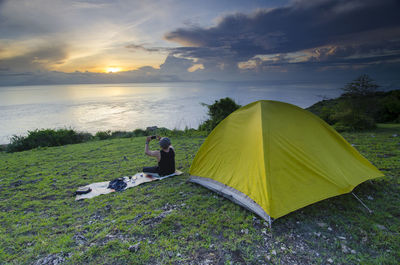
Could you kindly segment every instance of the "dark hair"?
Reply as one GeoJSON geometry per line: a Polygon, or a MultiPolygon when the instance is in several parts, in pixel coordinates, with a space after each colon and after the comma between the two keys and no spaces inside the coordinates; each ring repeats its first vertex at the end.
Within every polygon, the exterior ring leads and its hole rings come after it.
{"type": "Polygon", "coordinates": [[[169,138],[167,137],[163,137],[159,142],[160,146],[164,149],[168,148],[171,144],[171,142],[169,138]]]}

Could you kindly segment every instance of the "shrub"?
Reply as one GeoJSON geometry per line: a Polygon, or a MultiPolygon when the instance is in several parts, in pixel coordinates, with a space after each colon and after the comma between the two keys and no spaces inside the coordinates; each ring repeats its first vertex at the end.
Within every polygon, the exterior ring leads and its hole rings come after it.
{"type": "Polygon", "coordinates": [[[168,136],[172,136],[171,134],[171,130],[167,129],[168,128],[160,127],[162,128],[158,128],[155,130],[147,131],[147,135],[153,135],[168,136]]]}
{"type": "Polygon", "coordinates": [[[399,123],[400,121],[400,90],[394,90],[396,91],[391,91],[390,94],[380,100],[381,109],[378,116],[378,122],[394,122],[399,123]]]}
{"type": "Polygon", "coordinates": [[[129,138],[135,136],[133,132],[119,131],[115,131],[111,133],[111,138],[129,138]]]}
{"type": "Polygon", "coordinates": [[[78,142],[86,142],[92,140],[93,140],[93,135],[89,133],[85,132],[77,132],[77,136],[78,142]]]}
{"type": "Polygon", "coordinates": [[[374,120],[370,117],[359,112],[355,112],[351,110],[346,111],[336,114],[335,119],[339,121],[334,124],[334,128],[338,131],[358,131],[372,129],[376,128],[376,124],[374,120]]]}
{"type": "Polygon", "coordinates": [[[201,124],[199,126],[199,130],[210,132],[224,119],[230,114],[241,107],[241,106],[235,103],[231,98],[227,97],[223,98],[211,105],[205,104],[201,104],[208,107],[208,114],[210,118],[201,124]]]}
{"type": "Polygon", "coordinates": [[[44,147],[57,146],[76,143],[80,143],[84,141],[89,140],[93,137],[88,133],[78,133],[71,129],[60,129],[56,130],[50,129],[37,129],[32,131],[28,131],[28,136],[19,136],[15,135],[10,138],[10,143],[7,147],[7,152],[13,152],[27,150],[39,147],[44,147]]]}
{"type": "Polygon", "coordinates": [[[133,132],[134,136],[138,137],[141,136],[145,136],[147,135],[145,130],[141,129],[135,129],[133,132]]]}
{"type": "Polygon", "coordinates": [[[110,130],[106,131],[100,131],[95,134],[95,137],[99,139],[100,140],[110,139],[112,135],[110,130]]]}

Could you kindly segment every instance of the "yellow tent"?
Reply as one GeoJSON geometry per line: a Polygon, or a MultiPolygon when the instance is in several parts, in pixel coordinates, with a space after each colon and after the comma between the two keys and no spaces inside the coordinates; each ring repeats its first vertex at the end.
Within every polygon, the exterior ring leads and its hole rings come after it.
{"type": "Polygon", "coordinates": [[[305,206],[333,196],[351,192],[355,186],[369,179],[384,175],[366,159],[329,125],[313,114],[296,106],[282,102],[262,100],[252,103],[234,112],[221,122],[209,135],[197,153],[190,169],[190,181],[204,186],[223,195],[267,220],[280,217],[305,206]]]}

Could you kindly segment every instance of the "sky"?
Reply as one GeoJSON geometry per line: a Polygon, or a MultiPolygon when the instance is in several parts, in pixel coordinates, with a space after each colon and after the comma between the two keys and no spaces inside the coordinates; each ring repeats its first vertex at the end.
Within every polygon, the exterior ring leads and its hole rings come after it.
{"type": "Polygon", "coordinates": [[[204,0],[200,1],[182,0],[116,0],[112,1],[90,0],[85,1],[63,0],[0,0],[0,85],[24,85],[47,84],[195,81],[262,82],[348,82],[365,73],[389,87],[400,87],[400,0],[298,0],[294,1],[274,0],[204,0]]]}

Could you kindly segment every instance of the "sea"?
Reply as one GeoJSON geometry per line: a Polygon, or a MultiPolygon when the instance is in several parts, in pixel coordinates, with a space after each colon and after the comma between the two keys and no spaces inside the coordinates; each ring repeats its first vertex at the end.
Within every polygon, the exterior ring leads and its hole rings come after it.
{"type": "Polygon", "coordinates": [[[180,82],[178,83],[141,83],[107,84],[51,85],[19,86],[0,86],[0,144],[8,144],[12,135],[25,135],[31,130],[49,128],[55,129],[62,128],[70,128],[80,131],[92,133],[109,130],[114,131],[120,130],[126,131],[153,126],[164,127],[172,129],[197,128],[199,124],[207,119],[207,107],[203,104],[212,104],[217,100],[227,97],[234,99],[239,105],[245,105],[258,100],[274,100],[286,102],[305,108],[325,98],[332,98],[340,95],[340,90],[334,84],[279,84],[245,83],[197,82],[180,82]]]}

